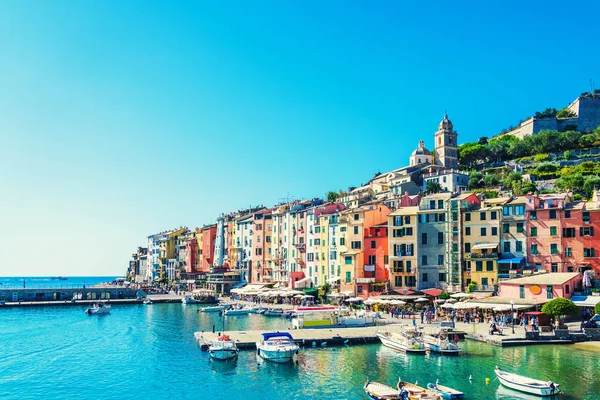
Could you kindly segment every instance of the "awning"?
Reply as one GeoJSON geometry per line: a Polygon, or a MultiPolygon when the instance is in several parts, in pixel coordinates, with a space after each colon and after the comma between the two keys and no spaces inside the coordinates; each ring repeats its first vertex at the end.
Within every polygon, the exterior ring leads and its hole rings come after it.
{"type": "Polygon", "coordinates": [[[439,296],[443,291],[442,289],[434,288],[430,289],[421,290],[421,292],[430,296],[435,297],[439,296]]]}
{"type": "Polygon", "coordinates": [[[498,260],[499,265],[500,264],[511,264],[509,263],[516,264],[520,264],[525,262],[525,258],[521,257],[519,258],[502,259],[498,260]]]}
{"type": "Polygon", "coordinates": [[[472,250],[486,249],[490,249],[497,248],[499,245],[499,243],[479,243],[481,244],[477,244],[471,247],[472,250]]]}
{"type": "Polygon", "coordinates": [[[297,280],[296,282],[295,280],[295,284],[304,283],[312,281],[312,278],[310,277],[305,277],[305,278],[297,280]]]}
{"type": "Polygon", "coordinates": [[[600,303],[600,296],[572,296],[571,299],[576,306],[583,307],[593,307],[597,304],[600,303]]]}
{"type": "Polygon", "coordinates": [[[340,281],[340,277],[339,276],[337,277],[333,277],[328,279],[328,283],[335,283],[339,281],[340,281]]]}
{"type": "Polygon", "coordinates": [[[536,307],[533,305],[516,305],[516,304],[511,307],[511,305],[509,304],[485,303],[473,302],[466,301],[468,302],[463,302],[455,303],[453,307],[455,309],[469,309],[473,308],[488,309],[492,310],[497,309],[496,311],[504,310],[506,311],[510,310],[513,306],[515,311],[516,310],[531,308],[536,307]]]}

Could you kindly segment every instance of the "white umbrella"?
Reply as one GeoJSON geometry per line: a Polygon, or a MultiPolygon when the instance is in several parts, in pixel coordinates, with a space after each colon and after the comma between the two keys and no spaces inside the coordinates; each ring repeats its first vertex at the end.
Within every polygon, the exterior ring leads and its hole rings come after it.
{"type": "Polygon", "coordinates": [[[501,305],[493,308],[493,311],[506,311],[511,310],[511,306],[501,305]]]}
{"type": "Polygon", "coordinates": [[[376,304],[378,301],[377,300],[372,298],[368,298],[368,299],[364,301],[364,304],[370,305],[371,304],[376,304]]]}
{"type": "Polygon", "coordinates": [[[427,302],[430,300],[426,298],[421,297],[423,298],[418,298],[415,300],[413,301],[416,302],[427,302]]]}
{"type": "Polygon", "coordinates": [[[455,299],[450,298],[452,299],[448,299],[444,302],[447,303],[453,303],[457,302],[457,300],[455,299]]]}
{"type": "Polygon", "coordinates": [[[447,301],[443,299],[437,299],[433,301],[435,302],[433,303],[443,303],[447,301]]]}
{"type": "Polygon", "coordinates": [[[440,307],[443,308],[448,309],[452,309],[454,308],[453,304],[447,303],[444,304],[440,307]]]}
{"type": "Polygon", "coordinates": [[[452,298],[462,298],[473,297],[473,295],[468,293],[456,293],[451,295],[452,298]]]}
{"type": "Polygon", "coordinates": [[[389,302],[391,303],[389,304],[398,305],[404,305],[407,303],[401,300],[393,300],[389,302]]]}
{"type": "Polygon", "coordinates": [[[363,299],[359,297],[353,297],[355,298],[350,298],[343,300],[346,302],[358,302],[363,301],[363,299]]]}

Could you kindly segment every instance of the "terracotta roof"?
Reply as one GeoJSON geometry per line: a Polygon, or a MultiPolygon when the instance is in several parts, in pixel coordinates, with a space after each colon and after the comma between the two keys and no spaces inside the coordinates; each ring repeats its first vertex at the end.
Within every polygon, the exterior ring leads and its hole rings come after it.
{"type": "Polygon", "coordinates": [[[567,282],[575,277],[582,276],[578,273],[574,272],[572,273],[548,273],[532,275],[530,276],[512,279],[499,282],[500,285],[505,284],[514,284],[523,285],[527,284],[548,285],[560,285],[567,282]]]}

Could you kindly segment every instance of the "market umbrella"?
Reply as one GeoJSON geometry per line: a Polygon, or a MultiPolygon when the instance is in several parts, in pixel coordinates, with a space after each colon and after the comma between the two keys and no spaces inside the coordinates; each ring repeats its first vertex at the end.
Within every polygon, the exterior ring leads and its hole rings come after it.
{"type": "Polygon", "coordinates": [[[442,305],[441,308],[449,309],[453,309],[454,308],[453,304],[449,303],[446,303],[442,305]]]}
{"type": "Polygon", "coordinates": [[[377,300],[372,298],[368,298],[368,299],[364,301],[364,304],[370,305],[372,304],[376,304],[378,301],[377,300]]]}
{"type": "Polygon", "coordinates": [[[398,305],[404,305],[407,303],[401,300],[393,300],[389,302],[391,303],[389,304],[398,305]]]}
{"type": "Polygon", "coordinates": [[[421,297],[423,298],[418,298],[415,300],[413,301],[416,302],[427,302],[430,300],[426,298],[421,297]]]}
{"type": "Polygon", "coordinates": [[[458,301],[455,299],[449,298],[451,299],[448,299],[444,302],[449,303],[454,303],[458,301]]]}

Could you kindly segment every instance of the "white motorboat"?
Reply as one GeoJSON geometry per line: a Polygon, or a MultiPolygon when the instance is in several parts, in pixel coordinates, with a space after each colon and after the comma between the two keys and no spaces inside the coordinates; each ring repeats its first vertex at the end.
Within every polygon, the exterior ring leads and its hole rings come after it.
{"type": "Polygon", "coordinates": [[[455,355],[460,354],[461,348],[455,343],[449,341],[448,334],[444,332],[441,332],[437,335],[424,335],[423,340],[426,348],[432,352],[448,355],[455,355]]]}
{"type": "Polygon", "coordinates": [[[182,299],[182,303],[185,304],[195,304],[198,302],[194,297],[190,295],[187,295],[182,299]]]}
{"type": "Polygon", "coordinates": [[[265,312],[266,310],[266,308],[262,307],[254,307],[249,309],[249,313],[256,314],[260,314],[265,312]]]}
{"type": "Polygon", "coordinates": [[[86,314],[91,315],[98,315],[109,314],[110,312],[111,306],[101,302],[99,303],[95,303],[89,308],[85,311],[86,314]]]}
{"type": "Polygon", "coordinates": [[[284,312],[284,309],[282,308],[270,308],[264,312],[264,315],[267,316],[283,316],[284,312]]]}
{"type": "Polygon", "coordinates": [[[401,331],[403,332],[380,331],[376,333],[383,345],[392,349],[409,353],[423,354],[427,351],[419,333],[411,330],[401,331]]]}
{"type": "Polygon", "coordinates": [[[217,306],[211,306],[203,308],[202,307],[202,312],[208,313],[211,312],[220,312],[224,310],[225,308],[225,306],[219,305],[217,306]]]}
{"type": "Polygon", "coordinates": [[[246,308],[241,308],[239,309],[229,309],[224,311],[224,315],[226,316],[245,315],[249,314],[250,310],[246,308]]]}
{"type": "Polygon", "coordinates": [[[551,381],[544,381],[531,378],[500,370],[498,366],[495,367],[495,373],[501,384],[515,390],[540,396],[552,396],[561,393],[560,389],[558,384],[551,381]]]}
{"type": "Polygon", "coordinates": [[[215,359],[221,360],[225,360],[233,358],[238,355],[239,350],[234,342],[230,338],[228,335],[221,335],[216,340],[212,342],[208,349],[210,356],[215,359]]]}
{"type": "Polygon", "coordinates": [[[271,332],[269,333],[262,333],[262,337],[261,341],[256,343],[257,351],[257,355],[266,360],[278,363],[285,363],[293,361],[294,357],[298,352],[299,346],[294,341],[291,335],[287,332],[271,332]]]}
{"type": "Polygon", "coordinates": [[[146,298],[143,302],[144,305],[150,305],[154,303],[150,300],[150,299],[146,298]]]}

